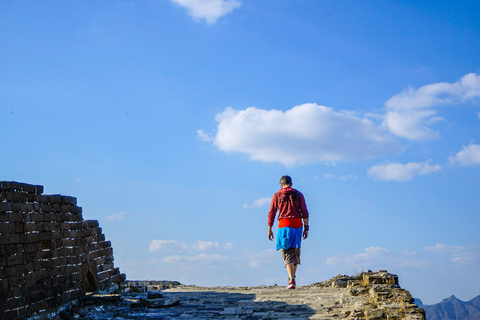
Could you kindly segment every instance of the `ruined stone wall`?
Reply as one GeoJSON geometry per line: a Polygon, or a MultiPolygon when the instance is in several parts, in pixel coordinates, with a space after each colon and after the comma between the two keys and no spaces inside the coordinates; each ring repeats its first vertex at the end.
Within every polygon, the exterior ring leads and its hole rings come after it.
{"type": "Polygon", "coordinates": [[[106,241],[97,220],[83,220],[81,207],[77,206],[76,198],[68,196],[43,194],[43,186],[12,182],[0,181],[0,319],[4,320],[25,318],[37,314],[47,314],[67,302],[82,297],[86,292],[100,290],[125,281],[125,275],[120,273],[119,269],[114,267],[113,250],[110,241],[106,241]]]}

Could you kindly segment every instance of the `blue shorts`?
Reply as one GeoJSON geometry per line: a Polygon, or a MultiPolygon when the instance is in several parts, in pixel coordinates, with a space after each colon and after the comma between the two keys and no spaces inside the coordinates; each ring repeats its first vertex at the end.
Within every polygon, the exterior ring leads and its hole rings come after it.
{"type": "Polygon", "coordinates": [[[303,232],[303,226],[298,228],[287,227],[279,228],[277,234],[276,250],[284,249],[285,250],[292,248],[301,248],[301,243],[303,232]]]}

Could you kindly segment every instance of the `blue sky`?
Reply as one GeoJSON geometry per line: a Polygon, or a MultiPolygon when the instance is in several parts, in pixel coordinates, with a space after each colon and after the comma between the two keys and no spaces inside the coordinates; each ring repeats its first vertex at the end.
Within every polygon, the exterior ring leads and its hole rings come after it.
{"type": "Polygon", "coordinates": [[[467,301],[480,293],[479,253],[480,117],[480,3],[473,1],[273,1],[255,0],[35,1],[0,1],[0,104],[1,146],[0,179],[45,185],[45,192],[76,196],[86,219],[97,219],[114,247],[115,263],[131,279],[165,279],[200,285],[228,285],[285,284],[287,275],[280,256],[267,237],[267,210],[281,175],[291,174],[295,187],[304,192],[311,215],[311,236],[304,243],[298,284],[307,284],[325,280],[340,273],[353,274],[365,270],[386,269],[399,275],[401,284],[428,305],[454,294],[467,301]]]}

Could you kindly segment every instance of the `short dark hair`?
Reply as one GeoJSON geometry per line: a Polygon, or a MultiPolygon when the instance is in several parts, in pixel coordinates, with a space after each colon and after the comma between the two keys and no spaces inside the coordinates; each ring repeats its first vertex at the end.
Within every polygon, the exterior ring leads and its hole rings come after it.
{"type": "Polygon", "coordinates": [[[286,175],[285,175],[281,177],[280,182],[283,185],[292,185],[292,178],[290,176],[286,175]]]}

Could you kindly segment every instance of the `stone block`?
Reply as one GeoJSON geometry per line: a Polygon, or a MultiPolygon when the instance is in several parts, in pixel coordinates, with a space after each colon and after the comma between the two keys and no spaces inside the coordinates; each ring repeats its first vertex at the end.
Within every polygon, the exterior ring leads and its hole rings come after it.
{"type": "Polygon", "coordinates": [[[8,234],[4,235],[4,241],[3,241],[5,245],[12,244],[16,244],[20,243],[20,234],[15,233],[13,234],[8,234]]]}
{"type": "Polygon", "coordinates": [[[14,233],[15,231],[15,223],[0,223],[0,233],[6,234],[9,233],[14,233]]]}
{"type": "Polygon", "coordinates": [[[20,203],[20,210],[18,211],[23,212],[32,212],[34,211],[34,207],[33,204],[29,203],[20,203]]]}
{"type": "Polygon", "coordinates": [[[43,231],[42,224],[36,223],[26,223],[24,226],[24,232],[28,232],[26,233],[33,232],[39,232],[43,231]]]}
{"type": "Polygon", "coordinates": [[[17,277],[12,277],[8,278],[8,286],[11,287],[16,287],[23,286],[25,284],[25,280],[23,276],[15,276],[17,277]]]}
{"type": "Polygon", "coordinates": [[[15,255],[7,256],[7,266],[14,266],[19,265],[23,263],[23,257],[20,253],[19,255],[15,255]]]}
{"type": "Polygon", "coordinates": [[[48,202],[48,197],[44,195],[38,194],[35,197],[36,202],[38,202],[40,204],[47,204],[48,202]]]}
{"type": "Polygon", "coordinates": [[[70,205],[71,206],[75,206],[77,203],[77,198],[69,196],[63,196],[62,199],[62,204],[70,205]]]}
{"type": "Polygon", "coordinates": [[[39,185],[35,185],[35,193],[40,195],[41,194],[44,192],[44,186],[39,185]]]}
{"type": "Polygon", "coordinates": [[[30,219],[31,221],[36,223],[41,222],[43,222],[44,217],[43,214],[39,213],[35,213],[35,214],[30,215],[30,219]]]}
{"type": "MultiPolygon", "coordinates": [[[[0,256],[0,268],[5,268],[7,265],[7,260],[6,256],[0,256]]],[[[0,279],[3,279],[1,276],[0,279]]]]}
{"type": "Polygon", "coordinates": [[[0,202],[0,213],[4,213],[7,212],[12,211],[12,202],[0,202]]]}
{"type": "Polygon", "coordinates": [[[7,267],[0,269],[0,275],[1,275],[0,279],[7,279],[9,278],[18,276],[16,268],[13,266],[9,266],[11,267],[7,267]]]}
{"type": "Polygon", "coordinates": [[[23,222],[24,220],[22,213],[17,212],[13,212],[8,214],[8,218],[10,222],[23,222]]]}
{"type": "Polygon", "coordinates": [[[22,255],[24,251],[23,245],[18,243],[14,244],[5,245],[5,250],[6,254],[10,256],[15,255],[22,255]]]}
{"type": "Polygon", "coordinates": [[[19,202],[23,203],[28,201],[28,197],[27,194],[19,192],[13,192],[13,201],[15,202],[19,202]]]}
{"type": "Polygon", "coordinates": [[[69,208],[69,212],[73,214],[82,214],[82,207],[81,207],[74,205],[75,206],[70,206],[69,208]]]}
{"type": "MultiPolygon", "coordinates": [[[[48,213],[53,212],[53,206],[51,204],[42,204],[40,207],[42,212],[44,213],[48,213]]],[[[48,203],[48,199],[47,202],[48,203]]]]}
{"type": "Polygon", "coordinates": [[[47,195],[48,203],[53,204],[61,203],[62,199],[62,196],[59,194],[56,194],[52,195],[47,195]]]}

